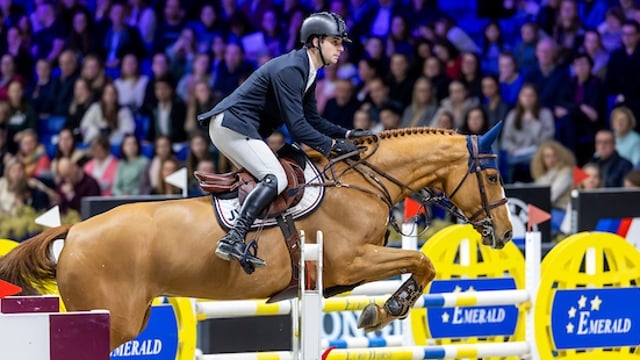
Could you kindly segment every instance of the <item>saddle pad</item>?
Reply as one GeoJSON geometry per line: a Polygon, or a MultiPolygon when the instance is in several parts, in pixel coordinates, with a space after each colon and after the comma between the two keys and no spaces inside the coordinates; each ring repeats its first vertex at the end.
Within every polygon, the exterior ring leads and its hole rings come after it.
{"type": "MultiPolygon", "coordinates": [[[[231,229],[240,212],[240,204],[237,196],[231,197],[227,194],[222,196],[211,196],[217,219],[221,226],[227,230],[231,229]]],[[[304,188],[304,195],[298,204],[288,209],[286,213],[292,215],[294,220],[296,220],[311,214],[320,204],[324,195],[325,188],[322,186],[308,186],[304,188]]],[[[305,184],[320,184],[322,181],[322,176],[316,166],[307,157],[304,172],[305,184]]],[[[260,227],[272,227],[277,225],[276,219],[272,217],[263,219],[258,218],[252,226],[252,230],[256,230],[260,227]]]]}

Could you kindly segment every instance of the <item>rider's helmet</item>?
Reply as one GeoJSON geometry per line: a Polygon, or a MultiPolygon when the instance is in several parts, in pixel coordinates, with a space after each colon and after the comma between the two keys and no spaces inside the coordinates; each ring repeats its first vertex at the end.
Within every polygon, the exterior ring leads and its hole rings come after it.
{"type": "Polygon", "coordinates": [[[332,36],[339,37],[345,42],[351,43],[352,42],[349,38],[344,20],[338,14],[327,12],[321,12],[312,14],[303,21],[300,31],[300,39],[305,45],[309,46],[313,37],[315,36],[319,37],[332,36]]]}

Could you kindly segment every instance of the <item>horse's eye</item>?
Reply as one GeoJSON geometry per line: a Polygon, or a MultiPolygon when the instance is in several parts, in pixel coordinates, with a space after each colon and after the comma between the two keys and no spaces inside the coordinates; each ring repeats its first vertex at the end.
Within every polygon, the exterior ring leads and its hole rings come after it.
{"type": "Polygon", "coordinates": [[[494,174],[490,175],[488,175],[487,178],[489,182],[494,184],[498,182],[498,175],[494,174]]]}

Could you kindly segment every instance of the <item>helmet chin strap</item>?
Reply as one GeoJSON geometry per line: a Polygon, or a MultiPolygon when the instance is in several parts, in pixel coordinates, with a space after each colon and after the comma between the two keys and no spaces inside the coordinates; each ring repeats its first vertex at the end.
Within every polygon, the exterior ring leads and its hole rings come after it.
{"type": "Polygon", "coordinates": [[[330,64],[326,62],[324,58],[320,44],[324,37],[323,36],[319,36],[318,39],[318,46],[314,46],[318,51],[322,62],[323,64],[323,66],[327,66],[330,64]]]}

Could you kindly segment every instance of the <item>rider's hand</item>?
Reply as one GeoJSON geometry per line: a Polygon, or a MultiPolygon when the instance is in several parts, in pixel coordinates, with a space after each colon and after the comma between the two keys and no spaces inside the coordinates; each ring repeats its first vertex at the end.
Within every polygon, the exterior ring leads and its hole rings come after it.
{"type": "Polygon", "coordinates": [[[352,139],[362,137],[373,136],[374,134],[371,130],[355,129],[351,130],[348,130],[346,134],[345,138],[350,139],[352,139]]]}
{"type": "MultiPolygon", "coordinates": [[[[358,151],[358,148],[354,144],[344,139],[335,139],[331,149],[331,157],[337,157],[349,153],[358,151]]],[[[355,160],[359,159],[359,154],[355,154],[352,158],[355,160]]]]}

